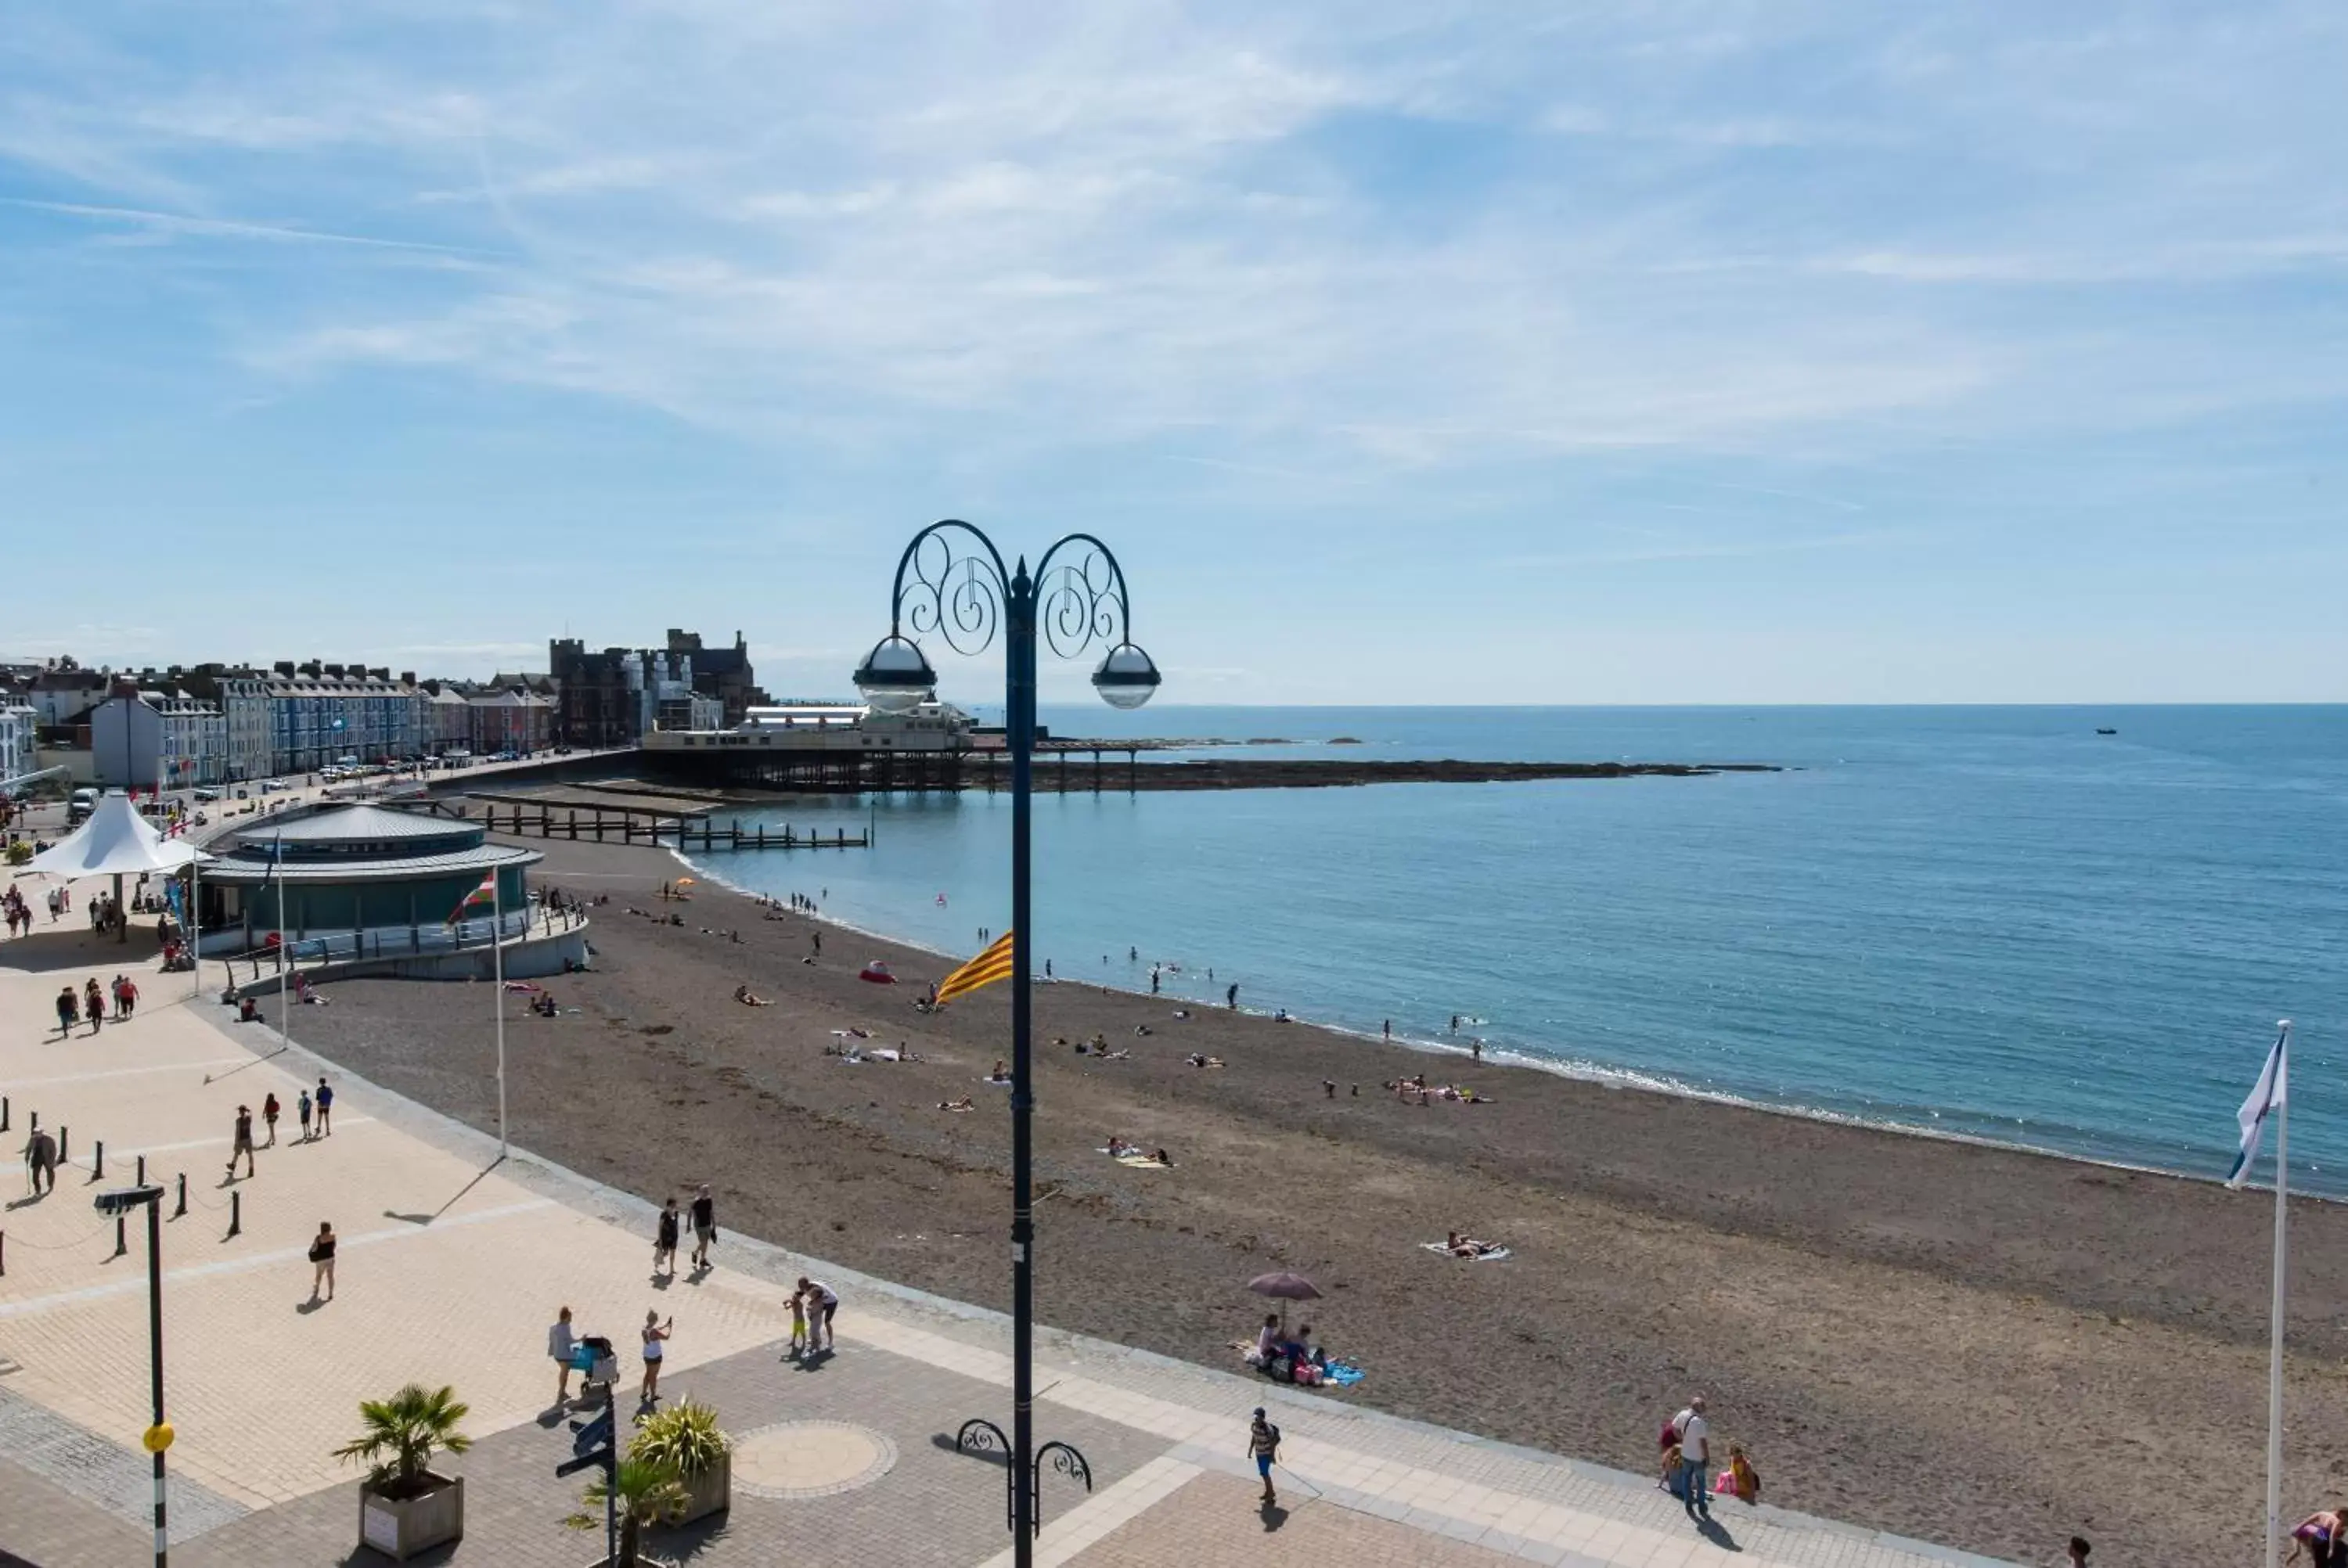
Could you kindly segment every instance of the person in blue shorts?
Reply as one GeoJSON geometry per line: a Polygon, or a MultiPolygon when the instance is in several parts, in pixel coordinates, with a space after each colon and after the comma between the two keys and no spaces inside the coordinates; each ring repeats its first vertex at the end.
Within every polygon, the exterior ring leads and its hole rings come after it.
{"type": "Polygon", "coordinates": [[[1266,1507],[1276,1506],[1277,1499],[1271,1475],[1272,1468],[1277,1458],[1281,1434],[1277,1426],[1268,1421],[1264,1408],[1259,1407],[1253,1410],[1249,1440],[1249,1450],[1264,1485],[1261,1502],[1266,1507]]]}

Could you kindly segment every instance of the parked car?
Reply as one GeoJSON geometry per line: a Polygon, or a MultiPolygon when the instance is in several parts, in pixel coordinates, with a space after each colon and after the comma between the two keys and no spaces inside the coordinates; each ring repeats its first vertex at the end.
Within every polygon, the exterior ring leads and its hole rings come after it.
{"type": "Polygon", "coordinates": [[[283,780],[273,779],[263,782],[261,787],[264,793],[278,793],[285,790],[289,787],[283,780]]]}
{"type": "Polygon", "coordinates": [[[193,799],[198,802],[206,803],[218,801],[221,797],[220,791],[208,787],[199,787],[191,792],[193,799]]]}

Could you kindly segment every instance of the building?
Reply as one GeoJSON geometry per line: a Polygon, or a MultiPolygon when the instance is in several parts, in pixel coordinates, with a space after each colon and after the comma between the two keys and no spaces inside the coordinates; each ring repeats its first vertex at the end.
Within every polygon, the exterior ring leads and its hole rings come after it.
{"type": "Polygon", "coordinates": [[[176,667],[167,673],[191,694],[212,703],[221,710],[227,728],[223,782],[258,781],[271,776],[275,772],[272,741],[273,707],[267,677],[261,671],[213,662],[182,671],[176,667]]]}
{"type": "Polygon", "coordinates": [[[538,850],[490,844],[481,825],[368,804],[348,804],[247,826],[201,870],[200,891],[204,949],[246,952],[281,939],[304,958],[383,963],[401,973],[448,977],[487,972],[489,934],[501,928],[508,976],[542,975],[586,958],[583,922],[536,923],[525,882],[525,869],[543,858],[538,850]],[[493,927],[489,906],[467,907],[469,897],[494,874],[503,927],[493,927]],[[469,958],[457,951],[462,945],[477,949],[469,958]]]}
{"type": "Polygon", "coordinates": [[[271,705],[273,773],[311,773],[349,755],[374,764],[418,755],[419,707],[411,683],[394,680],[387,670],[314,661],[303,664],[279,661],[266,682],[271,705]]]}
{"type": "Polygon", "coordinates": [[[98,784],[129,789],[160,787],[170,789],[224,783],[228,749],[226,720],[218,706],[180,691],[142,690],[134,680],[117,680],[112,694],[88,711],[90,760],[98,784]]]}
{"type": "Polygon", "coordinates": [[[716,727],[731,727],[742,723],[749,709],[768,703],[768,696],[757,686],[742,633],[738,630],[733,648],[705,648],[701,635],[672,628],[666,633],[666,651],[673,658],[681,657],[691,660],[690,678],[695,692],[717,700],[722,711],[716,727]]]}
{"type": "Polygon", "coordinates": [[[529,754],[552,745],[557,709],[555,701],[517,686],[511,689],[477,693],[468,701],[471,727],[471,747],[478,754],[489,755],[510,751],[529,754]]]}
{"type": "Polygon", "coordinates": [[[34,707],[13,697],[0,701],[0,787],[36,770],[36,753],[39,712],[34,707]]]}
{"type": "Polygon", "coordinates": [[[726,728],[740,723],[750,709],[767,702],[755,682],[745,642],[738,631],[733,648],[705,649],[699,634],[670,628],[664,647],[654,649],[608,648],[592,652],[576,638],[550,642],[551,677],[557,703],[556,739],[575,745],[603,747],[634,744],[644,733],[659,728],[726,728]],[[688,700],[696,696],[710,699],[716,706],[695,708],[688,700]]]}
{"type": "Polygon", "coordinates": [[[417,699],[421,716],[418,721],[418,746],[423,754],[436,756],[473,749],[473,721],[469,692],[455,682],[436,680],[417,687],[417,699]]]}
{"type": "Polygon", "coordinates": [[[82,669],[68,660],[61,660],[55,667],[43,670],[30,682],[27,700],[39,713],[42,725],[62,726],[107,698],[112,679],[105,672],[82,669]]]}

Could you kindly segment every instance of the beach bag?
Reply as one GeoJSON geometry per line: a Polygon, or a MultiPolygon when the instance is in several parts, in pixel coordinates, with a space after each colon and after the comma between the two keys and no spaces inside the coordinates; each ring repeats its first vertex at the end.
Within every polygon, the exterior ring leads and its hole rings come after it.
{"type": "Polygon", "coordinates": [[[314,1264],[324,1262],[325,1255],[322,1243],[314,1242],[308,1251],[308,1260],[314,1264]]]}

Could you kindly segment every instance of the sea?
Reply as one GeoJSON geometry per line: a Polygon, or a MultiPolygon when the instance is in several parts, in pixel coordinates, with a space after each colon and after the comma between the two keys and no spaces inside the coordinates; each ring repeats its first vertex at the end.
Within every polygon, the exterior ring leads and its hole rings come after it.
{"type": "MultiPolygon", "coordinates": [[[[1170,1005],[1219,1003],[1236,983],[1241,1005],[1449,1053],[1478,1039],[1487,1054],[1594,1080],[2205,1176],[2223,1175],[2238,1146],[2237,1112],[2284,1017],[2294,1020],[2289,1134],[2293,1187],[2348,1198],[2348,707],[1150,708],[1128,715],[1092,706],[1044,712],[1054,735],[1260,741],[1229,754],[1272,757],[1766,763],[1784,772],[1681,778],[1165,793],[1122,791],[1120,758],[1094,794],[1088,758],[1069,763],[1077,791],[1035,797],[1034,938],[1056,977],[1148,990],[1153,966],[1170,1005]]],[[[847,925],[957,955],[1008,926],[1009,795],[959,795],[807,799],[740,811],[743,825],[874,830],[869,850],[696,854],[702,873],[752,892],[808,895],[847,925]]]]}

